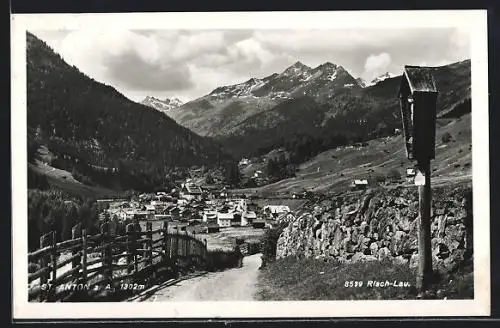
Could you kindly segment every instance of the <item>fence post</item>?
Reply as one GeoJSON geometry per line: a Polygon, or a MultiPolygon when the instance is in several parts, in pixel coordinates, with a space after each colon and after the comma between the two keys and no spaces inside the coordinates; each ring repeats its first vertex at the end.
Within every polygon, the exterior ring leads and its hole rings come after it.
{"type": "Polygon", "coordinates": [[[185,259],[186,257],[189,262],[189,255],[190,255],[189,251],[190,241],[188,235],[187,229],[186,227],[185,234],[185,245],[184,243],[185,251],[185,255],[184,253],[185,259]]]}
{"type": "Polygon", "coordinates": [[[82,269],[81,283],[86,285],[87,281],[87,233],[86,229],[82,229],[81,231],[82,239],[81,263],[82,269]]]}
{"type": "Polygon", "coordinates": [[[205,265],[206,267],[208,263],[208,257],[207,244],[207,240],[205,239],[203,239],[203,250],[202,248],[203,257],[205,265]]]}
{"type": "Polygon", "coordinates": [[[135,227],[133,223],[129,223],[126,227],[127,239],[127,249],[126,253],[127,261],[127,274],[131,273],[133,268],[131,267],[132,262],[133,264],[135,251],[134,252],[135,240],[135,232],[134,234],[135,227]]]}
{"type": "Polygon", "coordinates": [[[139,270],[138,265],[138,252],[137,250],[139,245],[138,238],[140,238],[140,233],[139,235],[140,230],[140,226],[137,220],[134,222],[133,237],[132,249],[134,268],[134,274],[137,274],[139,270]]]}
{"type": "Polygon", "coordinates": [[[163,221],[163,252],[164,252],[163,256],[163,260],[164,264],[168,262],[167,261],[169,256],[168,250],[169,252],[168,243],[168,223],[165,219],[165,221],[163,221]]]}
{"type": "Polygon", "coordinates": [[[173,262],[173,269],[175,273],[176,277],[178,275],[179,267],[178,268],[179,250],[179,230],[177,225],[176,228],[176,232],[174,236],[175,244],[172,262],[173,262]]]}
{"type": "Polygon", "coordinates": [[[152,232],[152,222],[147,220],[146,225],[146,238],[148,239],[146,243],[146,250],[147,248],[146,257],[146,265],[149,267],[147,271],[151,270],[151,276],[154,280],[156,278],[155,273],[155,271],[153,267],[153,256],[152,247],[153,247],[152,240],[153,237],[152,232]]]}
{"type": "Polygon", "coordinates": [[[110,284],[112,281],[112,265],[111,248],[109,230],[109,223],[105,222],[100,227],[100,231],[102,235],[102,244],[103,248],[102,253],[102,270],[105,281],[110,284]]]}
{"type": "MultiPolygon", "coordinates": [[[[47,298],[47,287],[48,287],[47,283],[49,279],[50,275],[50,272],[47,272],[47,273],[41,276],[40,279],[40,285],[43,289],[44,288],[40,294],[39,299],[41,301],[45,301],[47,298]]],[[[52,234],[48,233],[43,235],[40,238],[40,248],[42,248],[46,247],[50,245],[50,237],[51,235],[52,234]]],[[[43,255],[40,259],[40,268],[42,269],[48,267],[49,260],[49,256],[45,255],[43,255]]]]}
{"type": "MultiPolygon", "coordinates": [[[[81,238],[82,234],[82,227],[81,223],[77,223],[72,229],[72,239],[76,239],[81,238]]],[[[74,260],[72,262],[72,269],[76,268],[81,263],[81,253],[77,248],[73,248],[72,252],[72,256],[74,256],[80,253],[80,255],[74,258],[74,260]]]]}
{"type": "Polygon", "coordinates": [[[51,235],[51,267],[52,271],[51,278],[51,282],[48,295],[48,301],[53,301],[55,297],[56,289],[56,287],[54,283],[56,279],[57,273],[57,245],[56,232],[52,230],[51,235]]]}
{"type": "Polygon", "coordinates": [[[147,248],[146,255],[146,260],[147,265],[152,265],[152,223],[149,221],[147,221],[146,224],[146,238],[148,239],[145,244],[146,244],[146,250],[147,248]]]}

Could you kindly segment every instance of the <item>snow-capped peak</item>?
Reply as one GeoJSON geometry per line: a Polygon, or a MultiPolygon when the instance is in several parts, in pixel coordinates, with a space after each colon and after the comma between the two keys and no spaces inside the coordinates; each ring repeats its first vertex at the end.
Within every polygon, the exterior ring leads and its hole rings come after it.
{"type": "Polygon", "coordinates": [[[217,88],[209,94],[213,97],[239,97],[246,96],[250,95],[252,91],[266,83],[261,79],[251,78],[245,82],[233,85],[225,86],[217,88]]]}
{"type": "Polygon", "coordinates": [[[161,100],[152,96],[146,96],[144,100],[140,103],[142,104],[156,109],[162,111],[167,111],[174,108],[181,106],[183,103],[180,99],[173,97],[175,98],[166,98],[165,100],[161,100]]]}
{"type": "Polygon", "coordinates": [[[283,76],[287,76],[300,74],[308,71],[312,69],[309,66],[305,65],[299,61],[298,61],[286,69],[280,74],[283,76]]]}
{"type": "Polygon", "coordinates": [[[380,82],[386,80],[384,79],[392,78],[398,75],[388,72],[385,73],[375,78],[368,83],[365,83],[365,85],[366,87],[374,85],[380,82]]]}

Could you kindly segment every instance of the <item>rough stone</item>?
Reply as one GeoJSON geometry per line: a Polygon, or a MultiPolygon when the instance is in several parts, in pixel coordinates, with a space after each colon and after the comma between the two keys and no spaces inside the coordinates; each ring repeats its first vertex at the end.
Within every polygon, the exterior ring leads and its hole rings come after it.
{"type": "Polygon", "coordinates": [[[374,243],[371,243],[369,248],[370,248],[372,256],[373,255],[378,255],[378,251],[379,247],[377,243],[376,242],[372,242],[374,243]]]}
{"type": "MultiPolygon", "coordinates": [[[[417,238],[418,224],[418,204],[416,192],[408,189],[379,190],[369,201],[364,194],[362,200],[356,195],[335,197],[306,206],[292,216],[277,243],[277,257],[295,256],[304,257],[324,256],[331,258],[346,260],[348,256],[363,259],[368,256],[379,259],[388,257],[401,262],[408,261],[410,266],[418,266],[418,242],[417,238]]],[[[441,270],[448,270],[457,266],[465,256],[465,248],[472,245],[472,213],[471,206],[464,203],[462,195],[455,191],[447,195],[433,198],[434,217],[431,223],[431,228],[433,259],[441,270]]],[[[472,249],[468,249],[466,254],[472,254],[472,249]]]]}
{"type": "Polygon", "coordinates": [[[388,248],[386,247],[384,247],[378,250],[378,258],[379,260],[383,260],[389,258],[391,254],[388,248]]]}
{"type": "Polygon", "coordinates": [[[409,267],[412,268],[417,268],[419,265],[419,257],[417,253],[413,253],[415,254],[412,254],[410,259],[409,262],[409,267]]]}

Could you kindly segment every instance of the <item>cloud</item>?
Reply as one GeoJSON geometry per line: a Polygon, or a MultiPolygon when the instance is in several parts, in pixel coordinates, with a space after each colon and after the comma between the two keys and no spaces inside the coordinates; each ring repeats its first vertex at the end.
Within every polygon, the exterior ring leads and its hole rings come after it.
{"type": "Polygon", "coordinates": [[[364,76],[370,75],[372,79],[386,72],[388,68],[391,63],[391,58],[390,54],[385,52],[375,55],[371,55],[366,59],[364,67],[365,71],[364,76]]]}
{"type": "Polygon", "coordinates": [[[124,30],[113,28],[103,30],[87,29],[76,31],[33,31],[47,42],[67,61],[98,81],[114,86],[121,92],[135,100],[143,98],[148,95],[164,98],[173,96],[190,99],[202,96],[219,86],[243,82],[252,77],[260,78],[280,72],[298,60],[314,68],[327,61],[341,65],[355,77],[370,79],[385,72],[400,73],[404,65],[426,63],[430,66],[462,60],[470,57],[470,38],[466,30],[447,28],[375,29],[286,29],[252,30],[248,29],[212,30],[124,30]]]}
{"type": "Polygon", "coordinates": [[[106,67],[106,76],[117,83],[119,87],[139,91],[181,91],[195,87],[187,64],[165,65],[154,62],[150,62],[141,58],[137,53],[130,51],[128,52],[123,52],[119,55],[107,57],[103,63],[106,67]]]}

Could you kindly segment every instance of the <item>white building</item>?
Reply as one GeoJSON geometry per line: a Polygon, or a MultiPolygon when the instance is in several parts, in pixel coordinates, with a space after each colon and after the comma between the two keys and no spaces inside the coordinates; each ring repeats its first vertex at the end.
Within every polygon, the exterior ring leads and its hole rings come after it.
{"type": "Polygon", "coordinates": [[[359,189],[363,189],[368,187],[368,182],[365,178],[364,180],[354,180],[351,185],[351,188],[359,189]]]}
{"type": "Polygon", "coordinates": [[[113,218],[115,215],[118,219],[122,220],[124,220],[127,218],[127,214],[126,211],[120,208],[112,208],[114,209],[109,209],[108,212],[111,218],[113,218]]]}
{"type": "Polygon", "coordinates": [[[217,218],[217,224],[221,227],[230,227],[231,225],[231,221],[233,220],[234,216],[234,214],[232,213],[218,213],[217,218]]]}
{"type": "Polygon", "coordinates": [[[217,222],[218,217],[218,213],[216,211],[212,211],[208,210],[210,211],[204,211],[203,214],[202,221],[205,222],[217,222]]]}
{"type": "Polygon", "coordinates": [[[283,213],[287,213],[290,212],[290,208],[288,206],[284,205],[267,205],[263,208],[264,212],[264,213],[268,213],[274,218],[283,213]]]}
{"type": "Polygon", "coordinates": [[[149,213],[155,213],[156,210],[154,205],[148,204],[146,205],[145,206],[145,211],[149,213]]]}

